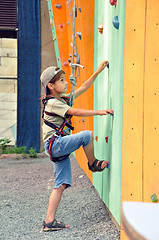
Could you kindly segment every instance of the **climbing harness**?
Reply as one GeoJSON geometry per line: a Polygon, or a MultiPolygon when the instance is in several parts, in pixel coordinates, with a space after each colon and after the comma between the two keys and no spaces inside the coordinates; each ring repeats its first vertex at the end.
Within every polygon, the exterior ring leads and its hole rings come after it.
{"type": "MultiPolygon", "coordinates": [[[[74,130],[74,127],[72,127],[71,122],[72,115],[70,115],[66,114],[66,115],[63,122],[60,127],[58,127],[54,124],[53,123],[48,121],[45,119],[44,118],[44,114],[48,115],[49,116],[58,116],[57,114],[45,111],[45,107],[49,99],[55,99],[55,97],[48,95],[43,99],[42,98],[42,102],[44,106],[42,116],[42,118],[45,124],[50,127],[56,130],[56,132],[52,138],[50,139],[49,140],[49,146],[48,150],[50,157],[51,161],[55,162],[64,160],[64,159],[70,155],[71,154],[69,154],[62,156],[53,158],[51,154],[51,149],[53,144],[55,140],[58,136],[65,136],[64,128],[65,126],[72,130],[74,130]]],[[[62,97],[62,99],[64,99],[68,105],[70,105],[69,98],[67,97],[62,97]]],[[[59,101],[61,101],[60,98],[59,101]]]]}

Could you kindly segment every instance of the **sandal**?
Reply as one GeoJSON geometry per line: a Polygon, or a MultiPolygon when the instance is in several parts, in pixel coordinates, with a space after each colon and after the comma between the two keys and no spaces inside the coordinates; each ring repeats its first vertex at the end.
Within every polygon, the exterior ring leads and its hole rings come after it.
{"type": "Polygon", "coordinates": [[[53,220],[53,222],[46,224],[44,220],[43,225],[42,231],[43,230],[45,232],[52,231],[56,231],[61,230],[65,228],[66,228],[66,227],[65,223],[61,222],[57,222],[56,220],[57,219],[53,220]]]}
{"type": "MultiPolygon", "coordinates": [[[[104,161],[100,161],[96,159],[90,167],[89,163],[88,161],[88,166],[89,170],[91,170],[93,172],[100,172],[104,170],[105,168],[102,169],[101,166],[104,161]],[[99,161],[99,165],[98,163],[99,161]]],[[[109,168],[109,161],[106,166],[106,168],[109,168]]]]}

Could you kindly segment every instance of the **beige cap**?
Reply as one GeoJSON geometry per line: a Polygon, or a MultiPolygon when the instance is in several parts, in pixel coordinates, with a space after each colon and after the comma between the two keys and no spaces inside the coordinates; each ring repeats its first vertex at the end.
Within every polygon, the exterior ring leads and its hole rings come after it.
{"type": "Polygon", "coordinates": [[[49,67],[43,71],[40,78],[41,80],[42,85],[46,88],[47,85],[60,71],[65,72],[59,68],[54,66],[51,66],[49,67]]]}

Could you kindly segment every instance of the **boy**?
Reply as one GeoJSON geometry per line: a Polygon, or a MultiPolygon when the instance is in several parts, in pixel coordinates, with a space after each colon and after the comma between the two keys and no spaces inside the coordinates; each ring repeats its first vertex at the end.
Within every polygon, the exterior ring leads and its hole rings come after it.
{"type": "MultiPolygon", "coordinates": [[[[42,85],[45,87],[46,97],[43,101],[44,105],[44,113],[43,117],[44,121],[43,128],[43,139],[45,143],[45,149],[46,153],[49,153],[53,162],[54,166],[55,185],[49,200],[49,204],[46,218],[43,224],[43,231],[48,231],[59,230],[65,228],[69,228],[70,226],[65,224],[62,222],[57,222],[55,218],[56,213],[63,191],[67,188],[71,186],[71,167],[70,163],[69,154],[80,148],[82,146],[87,157],[89,170],[94,171],[92,172],[103,171],[107,167],[108,161],[100,161],[96,159],[94,155],[93,138],[91,131],[83,131],[79,133],[70,135],[70,125],[69,120],[71,116],[87,117],[91,116],[100,115],[100,116],[114,113],[112,109],[102,110],[96,110],[76,109],[68,105],[68,99],[61,94],[66,94],[67,90],[67,85],[68,83],[65,79],[65,75],[64,71],[58,68],[54,67],[49,67],[42,73],[41,78],[42,85]]],[[[93,83],[100,72],[102,72],[107,65],[109,61],[103,61],[99,66],[96,72],[84,83],[75,92],[75,98],[79,97],[82,94],[89,89],[89,88],[93,83]]]]}

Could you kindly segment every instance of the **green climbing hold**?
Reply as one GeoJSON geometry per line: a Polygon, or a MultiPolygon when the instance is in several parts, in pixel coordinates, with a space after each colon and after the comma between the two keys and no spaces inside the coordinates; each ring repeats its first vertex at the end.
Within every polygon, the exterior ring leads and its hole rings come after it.
{"type": "Polygon", "coordinates": [[[158,200],[157,195],[154,193],[151,197],[152,200],[155,204],[158,200]]]}

